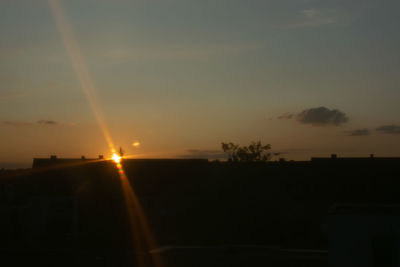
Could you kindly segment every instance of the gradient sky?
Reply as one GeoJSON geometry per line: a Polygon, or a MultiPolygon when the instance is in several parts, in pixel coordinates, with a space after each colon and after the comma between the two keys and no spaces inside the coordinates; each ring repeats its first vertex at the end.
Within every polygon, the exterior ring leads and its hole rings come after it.
{"type": "MultiPolygon", "coordinates": [[[[229,141],[246,144],[255,139],[271,144],[274,152],[281,152],[283,157],[297,160],[336,153],[340,156],[367,156],[371,153],[381,156],[400,156],[400,15],[400,1],[395,0],[132,0],[63,0],[65,11],[79,43],[115,145],[123,147],[129,154],[145,157],[219,157],[221,141],[229,141]],[[138,147],[131,146],[134,140],[142,144],[138,147]]],[[[97,157],[100,153],[109,156],[110,152],[76,76],[47,0],[1,0],[0,8],[0,167],[29,166],[33,157],[47,157],[53,153],[61,157],[97,157]]]]}

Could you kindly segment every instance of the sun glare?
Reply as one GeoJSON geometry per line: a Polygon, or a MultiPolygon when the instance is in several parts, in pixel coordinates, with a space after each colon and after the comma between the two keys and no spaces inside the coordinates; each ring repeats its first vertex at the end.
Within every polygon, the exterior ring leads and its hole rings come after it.
{"type": "Polygon", "coordinates": [[[112,161],[113,159],[115,163],[120,163],[121,159],[120,155],[119,157],[115,152],[112,157],[112,161]]]}

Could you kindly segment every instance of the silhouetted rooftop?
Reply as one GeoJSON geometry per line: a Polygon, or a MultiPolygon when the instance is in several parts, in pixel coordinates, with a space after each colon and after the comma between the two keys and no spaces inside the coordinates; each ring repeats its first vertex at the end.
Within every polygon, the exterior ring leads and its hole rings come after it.
{"type": "MultiPolygon", "coordinates": [[[[334,163],[347,163],[351,164],[356,163],[372,163],[370,162],[379,163],[400,163],[400,157],[376,157],[372,154],[368,157],[339,157],[335,154],[332,154],[331,157],[312,157],[310,161],[294,161],[292,160],[288,161],[282,158],[276,161],[269,161],[266,163],[273,164],[286,164],[307,165],[311,163],[327,163],[325,164],[334,163]]],[[[100,161],[104,160],[104,157],[101,155],[96,159],[85,158],[83,155],[81,158],[59,158],[53,155],[48,158],[33,158],[33,168],[54,166],[57,165],[63,165],[67,166],[84,164],[86,163],[100,161]]],[[[135,162],[140,163],[155,163],[159,164],[163,163],[168,164],[179,164],[184,163],[188,164],[199,163],[205,163],[209,162],[208,159],[188,159],[124,159],[124,163],[131,163],[135,162]]],[[[258,164],[262,164],[265,162],[253,162],[258,164]]]]}
{"type": "Polygon", "coordinates": [[[44,167],[52,166],[57,165],[61,165],[70,166],[82,164],[90,162],[98,161],[103,159],[102,155],[101,157],[100,155],[98,159],[90,159],[86,158],[83,156],[80,158],[57,158],[57,157],[53,155],[49,157],[51,158],[34,158],[33,161],[33,168],[44,167]]]}
{"type": "Polygon", "coordinates": [[[332,154],[331,157],[312,157],[311,160],[313,162],[367,162],[375,161],[384,162],[388,162],[399,161],[400,163],[400,157],[376,157],[372,154],[368,157],[339,157],[335,154],[332,154]]]}
{"type": "MultiPolygon", "coordinates": [[[[86,158],[83,156],[80,158],[57,158],[56,156],[52,156],[49,158],[33,158],[33,168],[56,166],[62,165],[63,166],[72,166],[77,165],[104,160],[104,158],[101,154],[98,159],[94,159],[86,158]]],[[[191,163],[189,164],[198,163],[207,163],[209,159],[122,159],[126,163],[130,163],[134,162],[141,163],[165,163],[169,164],[180,163],[191,163]]]]}

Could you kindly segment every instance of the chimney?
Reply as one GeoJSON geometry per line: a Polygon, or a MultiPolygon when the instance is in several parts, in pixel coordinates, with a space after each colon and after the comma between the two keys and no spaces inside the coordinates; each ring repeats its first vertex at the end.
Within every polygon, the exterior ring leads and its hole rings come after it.
{"type": "Polygon", "coordinates": [[[57,158],[57,156],[55,155],[51,155],[50,158],[52,160],[56,160],[57,158]]]}
{"type": "Polygon", "coordinates": [[[84,160],[85,158],[85,156],[81,156],[81,159],[84,160]]]}
{"type": "Polygon", "coordinates": [[[99,155],[98,158],[102,160],[103,158],[104,160],[104,156],[103,155],[99,155]]]}

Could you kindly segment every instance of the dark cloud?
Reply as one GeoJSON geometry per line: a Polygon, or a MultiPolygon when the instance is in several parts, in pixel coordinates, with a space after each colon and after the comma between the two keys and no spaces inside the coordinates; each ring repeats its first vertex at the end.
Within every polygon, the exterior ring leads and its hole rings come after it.
{"type": "Polygon", "coordinates": [[[348,136],[366,136],[370,135],[370,130],[365,128],[363,129],[357,129],[349,131],[348,132],[348,136]]]}
{"type": "Polygon", "coordinates": [[[329,109],[325,107],[321,106],[321,107],[306,109],[299,113],[296,117],[299,122],[305,124],[309,124],[317,126],[324,126],[331,125],[338,126],[344,123],[348,122],[348,118],[346,114],[336,109],[329,109]]]}
{"type": "Polygon", "coordinates": [[[177,157],[184,158],[197,158],[216,159],[226,159],[227,157],[227,155],[220,150],[206,150],[192,149],[188,149],[185,154],[181,155],[180,155],[177,157]]]}
{"type": "Polygon", "coordinates": [[[393,125],[384,125],[377,128],[375,129],[379,132],[387,134],[400,134],[400,126],[392,124],[393,125]]]}
{"type": "Polygon", "coordinates": [[[49,125],[51,126],[59,124],[55,121],[51,120],[38,120],[37,123],[41,125],[49,125]]]}
{"type": "Polygon", "coordinates": [[[346,114],[336,109],[329,109],[323,106],[319,107],[306,109],[297,114],[291,113],[286,113],[278,117],[278,119],[294,119],[303,124],[310,124],[316,126],[328,126],[332,125],[334,126],[338,126],[345,123],[349,120],[346,114]]]}

